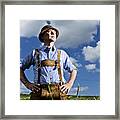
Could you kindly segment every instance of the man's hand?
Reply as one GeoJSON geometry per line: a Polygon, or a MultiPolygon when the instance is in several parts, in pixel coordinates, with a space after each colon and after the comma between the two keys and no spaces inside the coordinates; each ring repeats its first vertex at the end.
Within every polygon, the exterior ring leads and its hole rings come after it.
{"type": "Polygon", "coordinates": [[[34,93],[37,92],[41,91],[40,90],[40,88],[36,85],[28,81],[28,80],[25,75],[24,71],[20,68],[20,79],[23,84],[30,90],[34,93]]]}
{"type": "Polygon", "coordinates": [[[73,84],[68,82],[68,83],[65,84],[60,86],[60,88],[61,92],[66,93],[68,93],[70,90],[73,84]]]}
{"type": "Polygon", "coordinates": [[[73,84],[76,77],[77,72],[78,71],[74,69],[70,74],[70,78],[66,84],[60,86],[61,91],[64,93],[68,93],[70,90],[73,84]]]}
{"type": "Polygon", "coordinates": [[[30,83],[25,84],[26,87],[33,92],[33,93],[41,91],[40,90],[40,88],[36,85],[32,83],[28,82],[30,83]]]}

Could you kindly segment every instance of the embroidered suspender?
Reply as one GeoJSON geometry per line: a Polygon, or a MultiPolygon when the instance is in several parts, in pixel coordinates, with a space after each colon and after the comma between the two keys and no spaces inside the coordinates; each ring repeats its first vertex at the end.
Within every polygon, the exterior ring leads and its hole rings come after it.
{"type": "Polygon", "coordinates": [[[37,76],[38,80],[37,83],[40,84],[40,69],[41,71],[40,67],[41,65],[40,64],[40,60],[39,55],[40,53],[38,49],[35,49],[35,58],[36,66],[37,76]]]}
{"type": "Polygon", "coordinates": [[[57,65],[59,78],[62,84],[63,81],[62,80],[62,75],[60,63],[60,58],[61,52],[58,48],[57,55],[57,65]]]}
{"type": "MultiPolygon", "coordinates": [[[[40,56],[39,58],[40,54],[40,53],[38,49],[35,49],[35,61],[37,74],[37,79],[38,79],[37,83],[40,84],[40,75],[41,69],[39,68],[43,66],[44,65],[40,64],[40,56]]],[[[56,64],[58,71],[59,79],[61,82],[62,83],[63,83],[62,76],[61,68],[60,63],[60,58],[61,52],[58,48],[57,55],[57,64],[56,64]]],[[[42,61],[41,62],[42,64],[42,61]]],[[[51,64],[50,65],[51,67],[51,64]]]]}

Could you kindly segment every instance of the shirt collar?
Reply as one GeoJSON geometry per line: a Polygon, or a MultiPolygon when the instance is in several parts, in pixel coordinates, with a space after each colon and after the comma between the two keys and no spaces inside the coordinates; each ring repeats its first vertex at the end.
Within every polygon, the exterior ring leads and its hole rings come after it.
{"type": "MultiPolygon", "coordinates": [[[[47,47],[46,45],[42,45],[41,50],[44,51],[48,48],[47,47]]],[[[54,46],[50,48],[50,51],[54,52],[56,49],[55,44],[54,46]]]]}

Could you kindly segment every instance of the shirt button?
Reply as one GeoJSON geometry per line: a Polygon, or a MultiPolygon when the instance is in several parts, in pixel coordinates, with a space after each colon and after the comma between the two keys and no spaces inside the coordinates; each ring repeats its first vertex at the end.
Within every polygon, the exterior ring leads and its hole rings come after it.
{"type": "Polygon", "coordinates": [[[51,69],[49,73],[50,73],[50,79],[52,79],[52,76],[51,69]]]}

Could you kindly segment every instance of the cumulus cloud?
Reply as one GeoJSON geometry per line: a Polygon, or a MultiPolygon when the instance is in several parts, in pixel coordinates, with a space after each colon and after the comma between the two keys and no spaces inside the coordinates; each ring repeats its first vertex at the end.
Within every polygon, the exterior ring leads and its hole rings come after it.
{"type": "MultiPolygon", "coordinates": [[[[51,23],[54,27],[58,28],[58,29],[60,32],[60,34],[56,43],[57,47],[61,47],[65,48],[70,47],[68,48],[73,47],[71,48],[78,47],[81,43],[88,42],[92,39],[91,38],[92,34],[96,31],[96,25],[100,23],[99,22],[98,20],[52,20],[51,23]]],[[[20,23],[20,35],[26,37],[37,36],[40,30],[45,24],[46,21],[42,20],[30,20],[26,21],[22,20],[20,23]]]]}
{"type": "Polygon", "coordinates": [[[20,93],[23,94],[29,94],[31,91],[28,89],[20,82],[20,93]]]}
{"type": "Polygon", "coordinates": [[[82,67],[82,64],[77,61],[79,60],[74,59],[76,58],[70,57],[71,62],[78,68],[82,67]]]}
{"type": "Polygon", "coordinates": [[[80,21],[64,21],[64,22],[63,26],[62,24],[59,26],[61,33],[59,38],[57,42],[58,43],[57,46],[60,47],[70,47],[74,48],[79,46],[79,45],[83,43],[88,42],[91,40],[92,33],[96,31],[96,29],[97,21],[93,21],[89,20],[91,21],[84,20],[86,21],[82,20],[80,21]]]}
{"type": "Polygon", "coordinates": [[[43,21],[35,20],[21,20],[20,23],[20,36],[23,37],[28,37],[37,36],[40,29],[43,25],[43,21]]]}
{"type": "Polygon", "coordinates": [[[97,45],[96,47],[92,47],[90,46],[84,47],[82,52],[84,56],[86,61],[93,62],[94,62],[100,58],[100,40],[99,42],[98,40],[97,45]]]}
{"type": "Polygon", "coordinates": [[[88,71],[93,70],[97,69],[96,68],[96,64],[87,64],[89,65],[85,65],[85,67],[88,71]]]}
{"type": "Polygon", "coordinates": [[[70,56],[70,60],[74,63],[77,63],[78,62],[75,58],[71,57],[70,56]]]}
{"type": "Polygon", "coordinates": [[[86,70],[89,72],[100,72],[100,69],[96,67],[96,64],[87,64],[89,65],[85,65],[86,70]]]}
{"type": "MultiPolygon", "coordinates": [[[[72,87],[68,94],[71,95],[76,95],[77,94],[77,90],[78,88],[77,87],[73,87],[73,89],[72,87]]],[[[88,86],[81,86],[80,89],[79,93],[84,92],[86,92],[88,90],[88,86]]]]}
{"type": "Polygon", "coordinates": [[[96,68],[95,72],[100,72],[100,69],[98,68],[96,68]]]}

